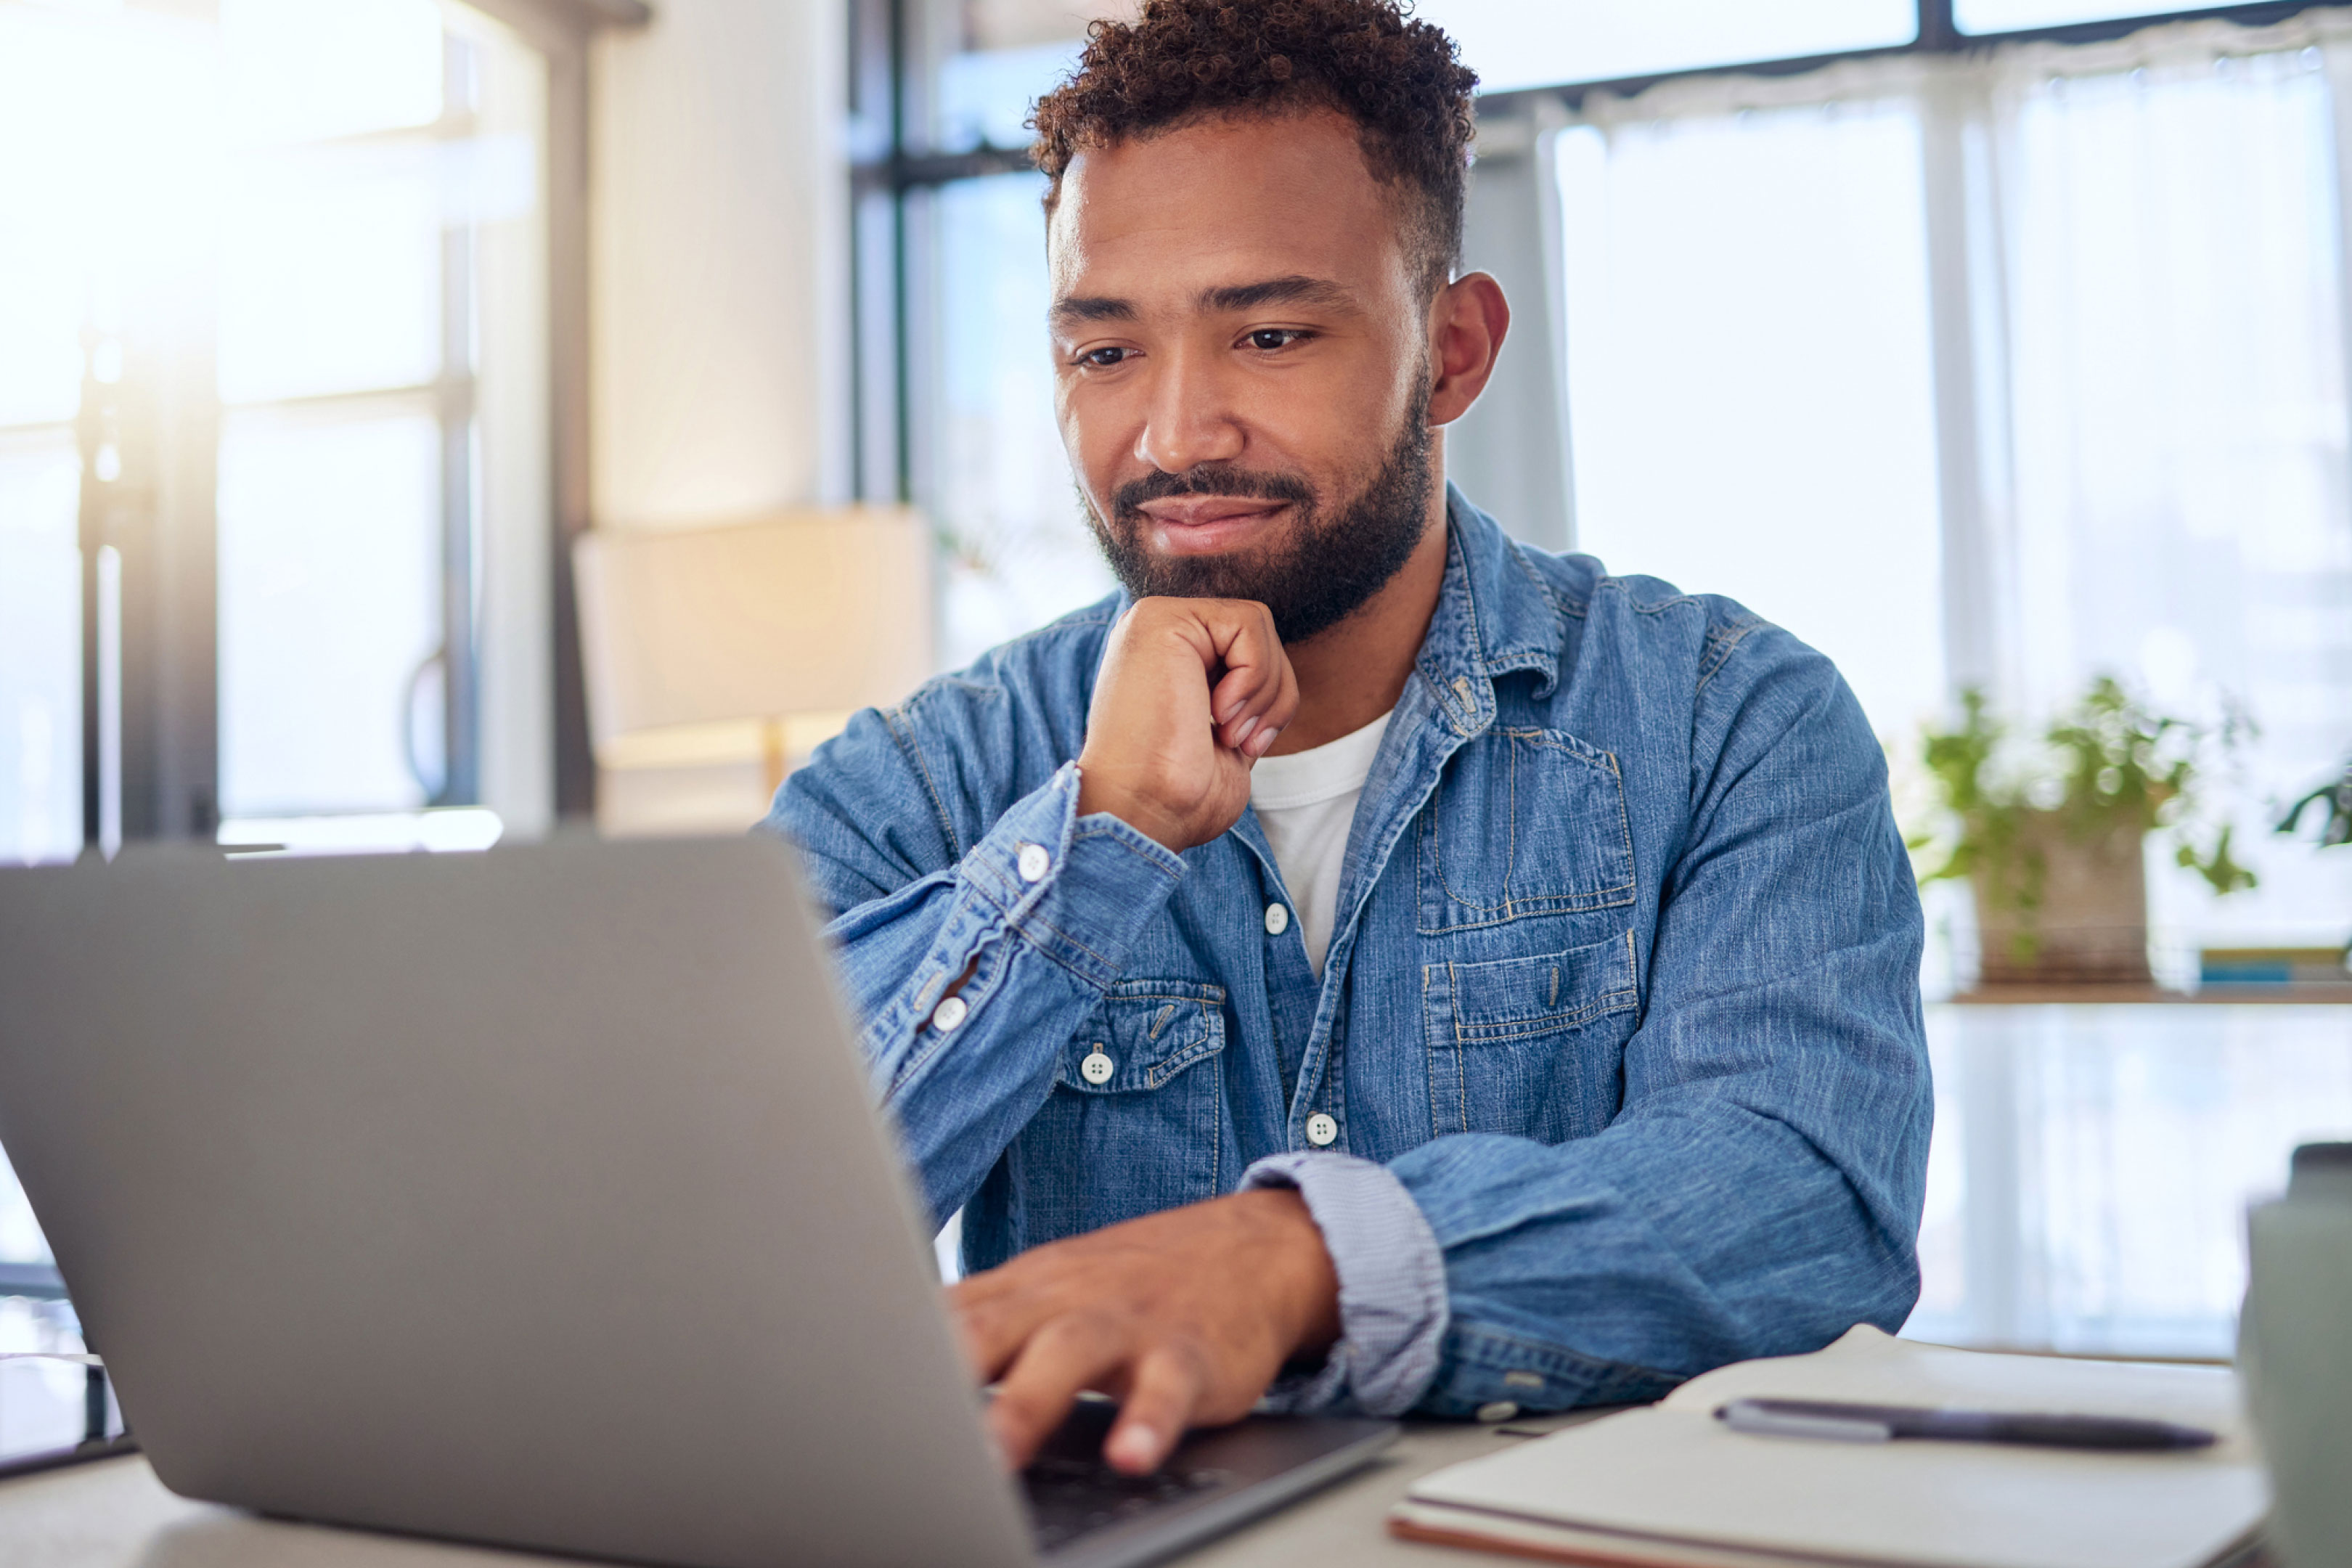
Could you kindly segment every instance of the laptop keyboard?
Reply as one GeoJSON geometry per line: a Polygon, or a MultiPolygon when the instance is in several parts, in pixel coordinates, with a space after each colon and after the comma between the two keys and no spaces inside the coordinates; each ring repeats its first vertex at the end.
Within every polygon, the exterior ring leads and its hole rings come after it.
{"type": "Polygon", "coordinates": [[[1034,1461],[1023,1474],[1037,1546],[1047,1551],[1097,1529],[1127,1522],[1224,1484],[1231,1477],[1227,1471],[1210,1468],[1171,1468],[1143,1477],[1123,1475],[1099,1460],[1046,1456],[1034,1461]]]}

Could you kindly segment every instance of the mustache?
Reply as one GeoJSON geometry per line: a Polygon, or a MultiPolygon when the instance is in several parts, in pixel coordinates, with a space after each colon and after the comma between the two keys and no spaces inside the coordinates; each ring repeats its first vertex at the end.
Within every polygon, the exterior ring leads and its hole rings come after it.
{"type": "Polygon", "coordinates": [[[1145,502],[1184,496],[1218,496],[1294,503],[1311,508],[1317,497],[1311,486],[1298,475],[1255,471],[1226,463],[1203,463],[1179,474],[1160,470],[1119,486],[1111,497],[1115,515],[1127,521],[1135,519],[1145,502]]]}

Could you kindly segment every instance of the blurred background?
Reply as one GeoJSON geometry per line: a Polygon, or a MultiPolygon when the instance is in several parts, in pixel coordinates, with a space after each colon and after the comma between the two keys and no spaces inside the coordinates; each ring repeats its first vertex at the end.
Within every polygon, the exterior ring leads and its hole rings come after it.
{"type": "MultiPolygon", "coordinates": [[[[1023,121],[1115,5],[1059,0],[0,0],[0,862],[58,860],[154,837],[299,851],[467,849],[578,822],[611,834],[741,830],[786,771],[855,710],[1108,591],[1052,422],[1040,199],[1023,121]]],[[[1484,81],[1465,261],[1503,279],[1516,326],[1494,388],[1448,437],[1450,477],[1523,539],[1738,599],[1835,657],[1879,732],[1927,884],[1938,1119],[1914,1334],[1958,1342],[2195,1357],[2226,1355],[2243,1277],[2242,1205],[2282,1186],[2294,1142],[2352,1132],[2352,832],[2351,5],[2268,4],[2189,10],[2068,0],[1424,0],[1484,81]]],[[[79,1342],[31,1211],[0,1174],[0,1350],[79,1342]]]]}

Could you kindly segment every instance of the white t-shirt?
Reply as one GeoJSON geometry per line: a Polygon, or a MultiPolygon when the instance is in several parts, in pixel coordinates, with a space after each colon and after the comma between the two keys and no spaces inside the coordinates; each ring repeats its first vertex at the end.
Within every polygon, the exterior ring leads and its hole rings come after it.
{"type": "Polygon", "coordinates": [[[1251,800],[1289,893],[1312,968],[1319,978],[1335,924],[1342,867],[1358,800],[1374,763],[1391,715],[1384,714],[1373,723],[1324,745],[1292,754],[1261,758],[1253,765],[1251,800]]]}

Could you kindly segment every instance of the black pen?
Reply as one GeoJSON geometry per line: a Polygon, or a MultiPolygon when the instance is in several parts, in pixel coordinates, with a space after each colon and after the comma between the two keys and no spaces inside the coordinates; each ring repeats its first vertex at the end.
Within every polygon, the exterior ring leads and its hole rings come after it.
{"type": "Polygon", "coordinates": [[[1782,1399],[1748,1398],[1731,1401],[1715,1410],[1716,1417],[1735,1430],[1752,1434],[1864,1442],[1917,1439],[2011,1444],[2109,1450],[2161,1450],[2209,1447],[2217,1440],[2213,1432],[2155,1420],[2077,1415],[2018,1413],[1782,1399]]]}

